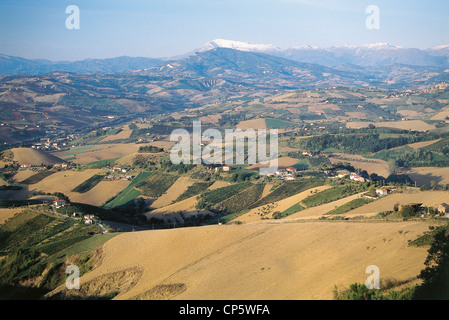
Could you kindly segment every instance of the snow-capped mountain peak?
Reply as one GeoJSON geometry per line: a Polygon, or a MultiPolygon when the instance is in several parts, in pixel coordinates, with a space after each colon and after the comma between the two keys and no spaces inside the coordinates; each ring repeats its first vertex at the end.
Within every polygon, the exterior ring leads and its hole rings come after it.
{"type": "Polygon", "coordinates": [[[263,52],[276,51],[280,49],[275,46],[270,44],[253,44],[246,42],[230,40],[220,39],[215,39],[205,44],[199,51],[202,52],[210,50],[217,48],[225,48],[232,49],[249,52],[263,52]]]}

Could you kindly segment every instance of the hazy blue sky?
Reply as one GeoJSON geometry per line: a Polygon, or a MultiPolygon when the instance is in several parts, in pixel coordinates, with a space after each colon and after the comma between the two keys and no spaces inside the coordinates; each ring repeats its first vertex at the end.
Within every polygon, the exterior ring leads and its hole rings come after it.
{"type": "Polygon", "coordinates": [[[449,43],[449,0],[443,0],[244,0],[42,0],[0,0],[0,53],[28,58],[38,58],[54,60],[78,60],[88,58],[101,58],[123,56],[165,57],[181,54],[200,47],[208,41],[218,38],[230,39],[254,43],[271,43],[283,49],[293,46],[310,45],[324,47],[348,44],[359,44],[387,42],[393,45],[426,49],[430,47],[449,43]],[[365,26],[366,15],[365,10],[368,5],[377,5],[380,9],[380,30],[368,30],[365,26]],[[80,30],[70,30],[66,29],[66,8],[70,5],[77,5],[80,10],[80,30]]]}

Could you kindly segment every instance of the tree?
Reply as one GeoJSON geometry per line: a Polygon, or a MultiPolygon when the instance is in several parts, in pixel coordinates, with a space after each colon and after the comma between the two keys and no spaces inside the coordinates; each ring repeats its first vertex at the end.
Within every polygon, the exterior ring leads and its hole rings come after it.
{"type": "Polygon", "coordinates": [[[377,197],[376,189],[373,185],[372,187],[370,187],[368,194],[369,196],[373,197],[377,197]]]}
{"type": "Polygon", "coordinates": [[[399,168],[397,161],[394,159],[389,159],[388,161],[389,169],[391,173],[392,174],[396,174],[398,172],[399,168]]]}
{"type": "Polygon", "coordinates": [[[415,215],[416,214],[414,208],[411,206],[404,206],[401,211],[401,214],[403,218],[407,219],[415,215]]]}
{"type": "Polygon", "coordinates": [[[393,208],[394,213],[395,212],[398,212],[399,210],[399,205],[400,204],[396,203],[393,208]]]}
{"type": "Polygon", "coordinates": [[[449,299],[449,235],[447,235],[445,229],[439,229],[434,237],[434,240],[428,252],[428,256],[425,262],[426,268],[422,271],[418,277],[424,281],[415,291],[414,299],[420,299],[418,300],[428,299],[433,300],[440,299],[445,300],[449,299]]]}

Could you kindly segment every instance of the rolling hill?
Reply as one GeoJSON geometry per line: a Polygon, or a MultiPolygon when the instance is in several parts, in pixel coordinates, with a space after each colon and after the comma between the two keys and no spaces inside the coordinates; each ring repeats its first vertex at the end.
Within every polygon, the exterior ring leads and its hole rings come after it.
{"type": "Polygon", "coordinates": [[[407,241],[414,239],[427,229],[428,224],[416,222],[386,223],[344,223],[312,222],[277,224],[262,223],[237,226],[215,226],[196,228],[185,228],[122,234],[104,244],[100,265],[80,279],[82,289],[74,293],[61,286],[46,297],[106,296],[116,291],[115,299],[217,299],[222,300],[257,299],[331,299],[334,286],[343,287],[355,282],[364,282],[367,277],[365,270],[368,265],[377,265],[382,271],[382,278],[403,281],[416,277],[423,268],[427,253],[425,248],[408,247],[407,241]]]}
{"type": "Polygon", "coordinates": [[[21,165],[25,165],[40,166],[40,165],[51,166],[55,164],[65,163],[67,162],[55,156],[50,154],[43,151],[30,148],[15,148],[3,152],[1,156],[5,159],[16,162],[21,165]]]}

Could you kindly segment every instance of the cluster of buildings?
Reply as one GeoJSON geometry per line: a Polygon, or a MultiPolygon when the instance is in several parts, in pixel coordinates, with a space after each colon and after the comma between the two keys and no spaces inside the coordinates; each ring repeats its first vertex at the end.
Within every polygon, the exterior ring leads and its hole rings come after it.
{"type": "Polygon", "coordinates": [[[56,200],[54,201],[53,202],[53,206],[57,209],[62,208],[67,206],[71,206],[70,205],[66,200],[56,200]]]}
{"type": "Polygon", "coordinates": [[[134,175],[126,174],[127,175],[123,175],[128,172],[128,170],[124,168],[120,167],[115,167],[111,168],[103,168],[106,170],[111,173],[104,178],[107,180],[132,180],[134,177],[134,175]]]}
{"type": "Polygon", "coordinates": [[[94,215],[90,214],[92,215],[85,215],[83,216],[83,220],[85,225],[90,225],[95,224],[98,220],[98,218],[94,215]]]}
{"type": "Polygon", "coordinates": [[[290,167],[286,168],[282,168],[278,169],[275,173],[271,173],[267,175],[269,176],[274,176],[282,179],[288,181],[294,181],[296,178],[297,168],[293,167],[290,167]]]}
{"type": "MultiPolygon", "coordinates": [[[[349,176],[350,180],[357,182],[365,182],[370,180],[366,178],[365,178],[354,172],[351,172],[347,170],[340,170],[342,171],[338,171],[336,177],[340,179],[344,178],[348,176],[349,176]]],[[[326,172],[326,174],[330,175],[332,173],[326,172]]]]}
{"type": "Polygon", "coordinates": [[[38,150],[49,151],[53,151],[60,150],[64,149],[68,147],[70,142],[77,139],[82,135],[79,134],[71,134],[63,138],[53,138],[49,137],[40,139],[40,142],[32,145],[31,148],[38,150]]]}

